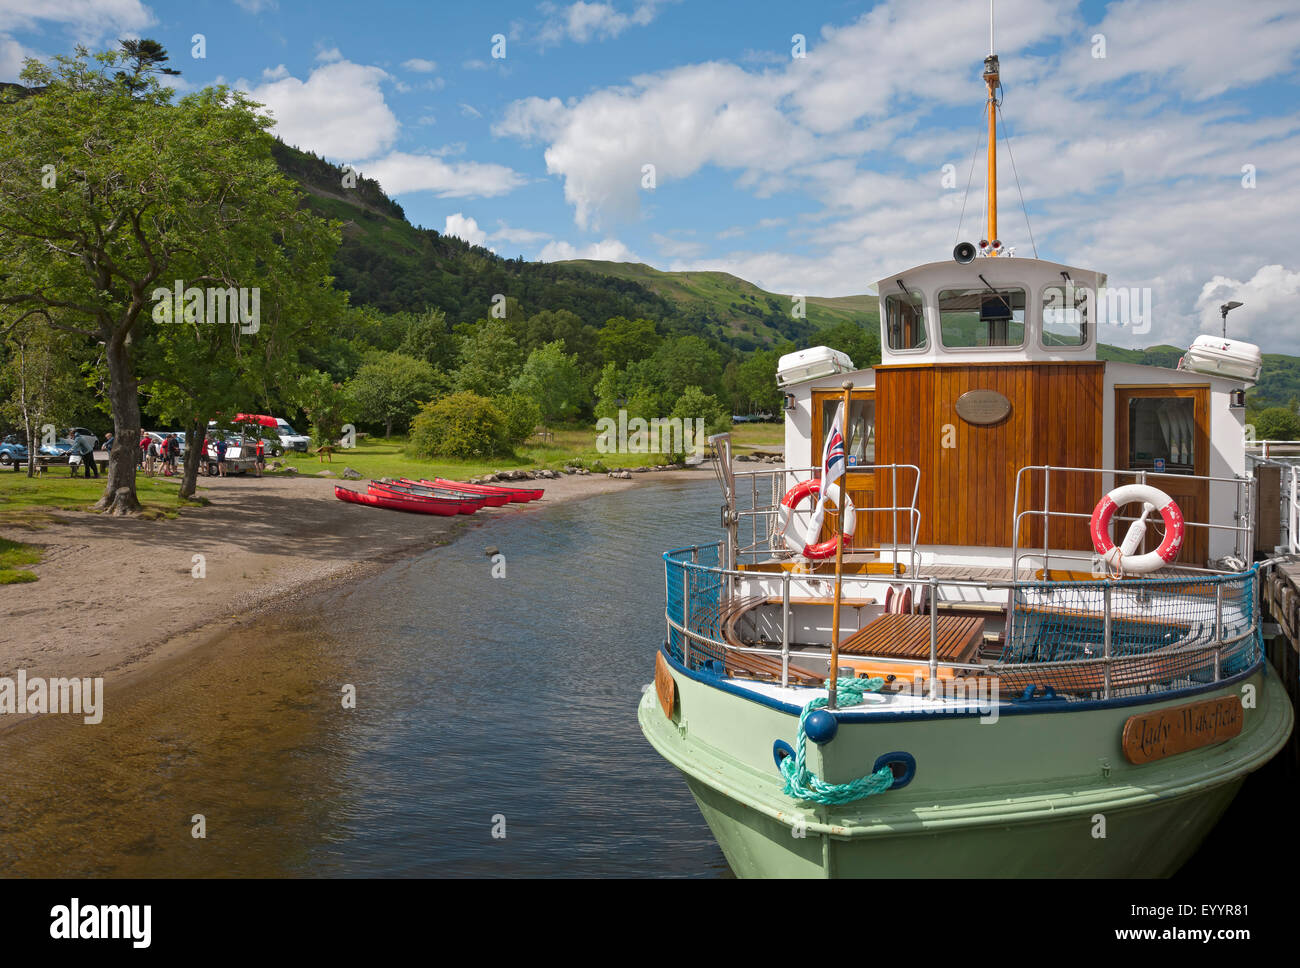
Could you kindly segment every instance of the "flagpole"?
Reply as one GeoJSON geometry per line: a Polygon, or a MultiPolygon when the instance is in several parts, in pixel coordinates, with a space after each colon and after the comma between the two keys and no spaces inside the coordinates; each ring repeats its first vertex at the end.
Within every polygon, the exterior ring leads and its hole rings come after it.
{"type": "MultiPolygon", "coordinates": [[[[844,534],[845,521],[844,514],[848,491],[848,456],[850,452],[850,436],[851,424],[850,411],[852,382],[846,380],[843,385],[843,414],[844,464],[839,505],[839,534],[837,538],[835,568],[835,584],[833,605],[831,656],[829,671],[828,696],[828,708],[834,710],[837,706],[837,685],[839,666],[840,620],[844,534]]],[[[823,482],[823,487],[829,487],[829,482],[823,482]]]]}

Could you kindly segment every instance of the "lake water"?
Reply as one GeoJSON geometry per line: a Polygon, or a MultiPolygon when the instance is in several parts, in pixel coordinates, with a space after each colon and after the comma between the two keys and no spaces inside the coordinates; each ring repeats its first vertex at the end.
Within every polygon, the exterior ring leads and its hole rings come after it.
{"type": "MultiPolygon", "coordinates": [[[[74,717],[52,717],[0,734],[0,876],[731,876],[681,777],[642,739],[634,713],[643,685],[652,680],[654,650],[663,637],[663,550],[717,538],[718,489],[703,473],[698,482],[666,482],[547,508],[544,503],[475,519],[460,540],[324,594],[296,614],[263,620],[189,654],[150,683],[106,690],[105,724],[87,727],[74,717]],[[489,545],[504,554],[506,578],[493,580],[489,545]],[[357,708],[343,709],[343,685],[356,686],[357,708]],[[190,835],[198,814],[203,815],[207,837],[190,835]],[[505,838],[492,837],[494,818],[504,818],[505,838]]],[[[1219,876],[1240,860],[1233,834],[1277,797],[1277,779],[1255,776],[1182,877],[1219,876]]]]}
{"type": "Polygon", "coordinates": [[[91,727],[56,716],[0,736],[0,873],[6,876],[333,876],[729,876],[729,870],[681,779],[641,737],[635,711],[643,685],[652,681],[654,649],[663,637],[663,550],[718,536],[716,485],[702,474],[700,481],[661,483],[547,508],[544,503],[485,517],[454,542],[320,597],[304,614],[268,619],[204,647],[149,684],[116,690],[107,682],[105,724],[91,727]],[[506,578],[494,580],[487,545],[504,554],[506,578]],[[356,686],[356,709],[343,709],[343,685],[356,686]],[[200,813],[208,836],[197,840],[190,832],[200,813]],[[492,836],[502,817],[506,837],[492,836]]]}

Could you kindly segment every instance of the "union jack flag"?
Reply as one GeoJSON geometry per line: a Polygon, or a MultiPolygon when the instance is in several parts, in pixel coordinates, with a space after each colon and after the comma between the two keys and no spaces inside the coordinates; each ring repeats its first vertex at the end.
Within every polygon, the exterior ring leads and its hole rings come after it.
{"type": "Polygon", "coordinates": [[[820,529],[825,509],[826,493],[830,486],[843,476],[846,462],[845,440],[843,435],[844,419],[844,407],[842,401],[837,409],[826,437],[821,472],[821,483],[818,500],[813,516],[814,529],[811,533],[816,534],[820,529]]]}

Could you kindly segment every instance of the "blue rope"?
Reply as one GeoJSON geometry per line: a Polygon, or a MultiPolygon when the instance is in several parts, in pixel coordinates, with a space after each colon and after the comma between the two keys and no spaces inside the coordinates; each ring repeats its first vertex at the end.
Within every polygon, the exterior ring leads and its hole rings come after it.
{"type": "MultiPolygon", "coordinates": [[[[895,777],[888,765],[869,775],[841,784],[828,783],[815,776],[806,768],[806,742],[805,721],[812,712],[827,705],[829,701],[828,697],[819,697],[807,702],[800,715],[795,755],[782,760],[779,767],[785,781],[783,792],[792,798],[826,804],[845,804],[882,792],[892,787],[895,777]]],[[[884,678],[876,677],[869,679],[841,678],[837,680],[837,696],[845,707],[862,704],[864,693],[880,691],[884,684],[884,678]]]]}

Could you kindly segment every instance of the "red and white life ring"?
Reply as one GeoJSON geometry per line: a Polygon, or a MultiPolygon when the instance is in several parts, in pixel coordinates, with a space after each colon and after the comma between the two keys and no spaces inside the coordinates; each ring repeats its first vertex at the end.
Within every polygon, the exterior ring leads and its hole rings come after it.
{"type": "MultiPolygon", "coordinates": [[[[817,535],[807,533],[810,529],[807,521],[793,513],[805,498],[812,497],[815,501],[820,493],[820,479],[812,479],[797,484],[786,492],[779,506],[779,530],[789,548],[810,559],[824,559],[835,555],[838,537],[820,542],[813,542],[817,535]]],[[[843,532],[846,537],[853,537],[856,527],[856,511],[851,499],[835,482],[828,488],[826,496],[836,507],[840,508],[843,532]]]]}
{"type": "Polygon", "coordinates": [[[1148,485],[1132,484],[1116,488],[1103,497],[1092,513],[1090,528],[1094,548],[1107,564],[1122,572],[1141,574],[1156,571],[1174,560],[1183,544],[1185,533],[1185,523],[1181,510],[1169,495],[1157,488],[1148,485]],[[1117,547],[1110,538],[1110,524],[1115,511],[1121,506],[1133,502],[1145,502],[1142,517],[1131,525],[1121,544],[1117,547]],[[1142,555],[1133,555],[1146,533],[1146,518],[1152,510],[1158,510],[1165,523],[1165,535],[1158,549],[1142,555]]]}

